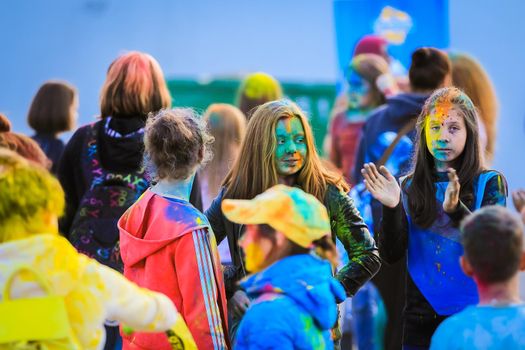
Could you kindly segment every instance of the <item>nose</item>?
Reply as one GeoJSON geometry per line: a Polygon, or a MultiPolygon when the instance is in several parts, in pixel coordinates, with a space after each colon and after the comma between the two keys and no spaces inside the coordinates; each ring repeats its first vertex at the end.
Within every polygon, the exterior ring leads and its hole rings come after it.
{"type": "Polygon", "coordinates": [[[442,143],[449,143],[450,141],[450,136],[448,132],[449,131],[442,131],[440,135],[439,136],[438,141],[442,143]]]}
{"type": "Polygon", "coordinates": [[[288,142],[286,152],[288,154],[293,154],[295,153],[297,148],[296,147],[295,143],[293,142],[288,142]]]}

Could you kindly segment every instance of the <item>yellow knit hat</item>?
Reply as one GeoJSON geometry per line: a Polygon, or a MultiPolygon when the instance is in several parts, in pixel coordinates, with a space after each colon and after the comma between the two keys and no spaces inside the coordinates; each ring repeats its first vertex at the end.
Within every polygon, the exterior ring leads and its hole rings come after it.
{"type": "Polygon", "coordinates": [[[284,185],[276,185],[251,200],[241,200],[225,199],[222,203],[222,210],[224,214],[230,221],[241,224],[266,224],[285,235],[288,239],[305,248],[310,247],[313,241],[317,240],[330,233],[330,224],[327,211],[323,204],[314,197],[298,188],[289,187],[284,185]]]}

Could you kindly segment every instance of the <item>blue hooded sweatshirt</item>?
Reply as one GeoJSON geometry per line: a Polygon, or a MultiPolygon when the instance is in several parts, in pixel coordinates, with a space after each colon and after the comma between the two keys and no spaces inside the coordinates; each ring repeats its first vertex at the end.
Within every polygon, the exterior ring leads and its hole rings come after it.
{"type": "Polygon", "coordinates": [[[241,285],[253,302],[242,320],[236,338],[235,350],[249,349],[253,350],[266,349],[333,349],[333,343],[330,337],[330,330],[335,324],[337,317],[337,303],[345,299],[345,292],[340,282],[333,278],[330,264],[316,256],[307,254],[286,257],[273,264],[261,272],[250,276],[241,282],[241,285]]]}

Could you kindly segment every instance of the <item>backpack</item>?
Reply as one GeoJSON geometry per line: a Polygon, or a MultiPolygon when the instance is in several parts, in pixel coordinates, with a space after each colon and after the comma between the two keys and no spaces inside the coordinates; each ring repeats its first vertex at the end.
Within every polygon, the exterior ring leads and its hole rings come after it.
{"type": "Polygon", "coordinates": [[[62,296],[52,294],[49,284],[37,271],[28,266],[22,265],[13,269],[6,281],[0,303],[0,348],[19,349],[42,349],[41,342],[49,342],[53,344],[53,349],[80,349],[78,342],[73,332],[70,324],[64,299],[62,296]],[[36,281],[47,294],[43,296],[24,297],[11,300],[11,287],[16,275],[22,272],[29,272],[35,277],[36,281]]]}
{"type": "Polygon", "coordinates": [[[132,205],[149,186],[149,182],[142,167],[135,172],[129,173],[110,172],[102,167],[98,152],[97,139],[98,122],[89,126],[90,130],[84,146],[85,153],[82,158],[82,165],[86,179],[90,184],[89,188],[83,196],[73,220],[69,236],[70,242],[79,252],[97,260],[97,261],[118,271],[123,273],[123,265],[120,254],[119,239],[119,233],[117,223],[122,214],[132,205]]]}

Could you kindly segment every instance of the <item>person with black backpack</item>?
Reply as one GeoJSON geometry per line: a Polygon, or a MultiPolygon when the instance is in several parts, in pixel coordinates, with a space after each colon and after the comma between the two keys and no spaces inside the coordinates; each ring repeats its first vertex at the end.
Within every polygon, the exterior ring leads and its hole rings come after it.
{"type": "MultiPolygon", "coordinates": [[[[138,198],[148,187],[150,182],[142,166],[144,147],[143,139],[146,120],[149,113],[158,111],[171,105],[171,98],[159,63],[150,55],[140,52],[129,52],[120,56],[110,65],[100,96],[100,120],[77,130],[67,145],[59,164],[58,177],[66,195],[66,212],[60,223],[60,230],[77,250],[121,272],[123,268],[120,253],[117,222],[120,217],[138,198]]],[[[112,349],[118,336],[118,327],[113,324],[107,331],[106,349],[112,349]]],[[[200,210],[202,205],[198,186],[195,182],[190,201],[200,210]]]]}

